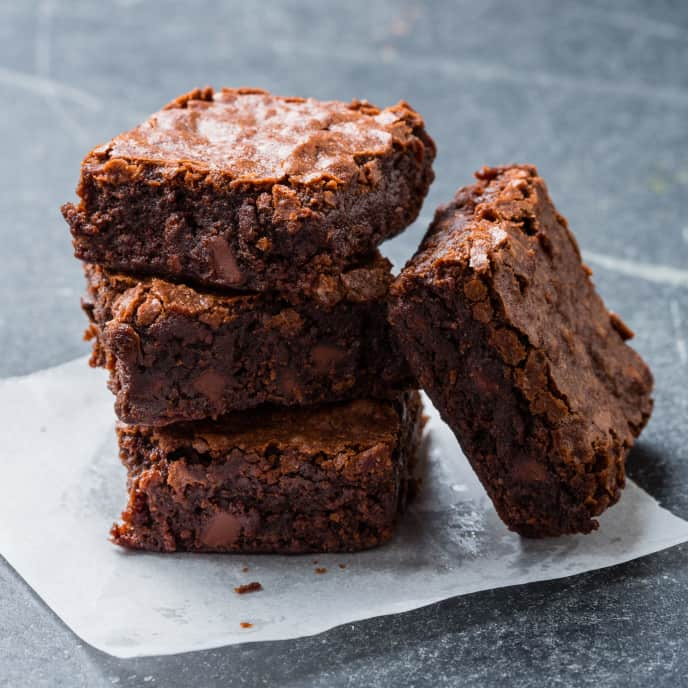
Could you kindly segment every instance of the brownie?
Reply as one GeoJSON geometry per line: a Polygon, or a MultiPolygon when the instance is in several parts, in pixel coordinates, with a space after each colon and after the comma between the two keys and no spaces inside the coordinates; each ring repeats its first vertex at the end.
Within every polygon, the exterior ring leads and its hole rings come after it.
{"type": "Polygon", "coordinates": [[[225,294],[204,291],[154,278],[138,279],[87,264],[85,270],[89,294],[82,304],[92,322],[86,336],[95,339],[91,364],[105,367],[110,371],[109,387],[116,396],[116,414],[125,422],[156,425],[206,418],[267,403],[286,405],[305,405],[364,397],[384,398],[410,388],[415,384],[386,320],[386,296],[392,279],[389,262],[377,254],[364,266],[341,274],[328,291],[319,291],[319,300],[305,300],[293,305],[273,293],[225,294]]]}
{"type": "Polygon", "coordinates": [[[360,100],[349,103],[280,97],[255,89],[202,89],[181,96],[141,125],[92,150],[83,161],[78,189],[79,205],[65,204],[61,210],[70,226],[77,258],[123,272],[152,275],[200,285],[309,294],[322,275],[334,275],[372,252],[381,241],[400,232],[416,218],[433,177],[434,142],[426,133],[422,118],[404,101],[383,110],[360,100]]]}
{"type": "Polygon", "coordinates": [[[129,502],[120,522],[112,527],[112,541],[125,547],[158,551],[302,553],[355,551],[379,545],[392,537],[398,515],[415,489],[421,462],[416,460],[422,428],[422,409],[419,395],[414,390],[389,401],[364,399],[310,408],[265,408],[230,414],[218,420],[178,424],[160,428],[118,425],[120,456],[128,472],[129,502]]]}
{"type": "Polygon", "coordinates": [[[439,209],[416,255],[411,259],[391,289],[390,319],[413,372],[453,431],[507,526],[522,535],[537,537],[592,531],[599,526],[594,518],[620,498],[626,455],[651,414],[652,375],[642,359],[624,342],[633,335],[616,314],[609,313],[596,292],[567,222],[556,210],[535,167],[526,164],[480,170],[476,184],[460,189],[451,203],[439,209]]]}

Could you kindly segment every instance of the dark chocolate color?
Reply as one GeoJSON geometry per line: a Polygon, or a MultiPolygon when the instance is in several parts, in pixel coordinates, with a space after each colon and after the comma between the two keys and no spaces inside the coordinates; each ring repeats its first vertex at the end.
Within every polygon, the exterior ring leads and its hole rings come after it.
{"type": "Polygon", "coordinates": [[[113,542],[126,547],[158,551],[235,552],[264,552],[285,553],[355,551],[379,545],[392,537],[397,518],[416,486],[419,466],[416,461],[422,428],[422,408],[418,392],[408,392],[394,401],[359,400],[304,409],[269,408],[228,415],[217,421],[204,421],[157,428],[118,425],[120,454],[129,476],[129,504],[112,531],[113,542]]]}
{"type": "MultiPolygon", "coordinates": [[[[220,4],[177,2],[161,13],[159,3],[127,2],[89,4],[51,3],[51,78],[89,93],[102,107],[90,109],[58,92],[52,100],[73,120],[70,129],[41,92],[5,78],[5,109],[0,125],[6,161],[3,180],[4,213],[0,289],[0,375],[21,375],[83,355],[86,350],[75,335],[83,323],[73,296],[84,288],[54,208],[69,195],[84,143],[127,128],[141,108],[152,111],[185,79],[258,83],[276,91],[343,97],[363,92],[385,103],[404,97],[419,107],[441,151],[435,164],[437,178],[422,214],[450,199],[468,169],[501,158],[534,160],[586,252],[686,270],[688,246],[680,230],[687,225],[685,171],[688,3],[633,0],[536,4],[472,1],[332,3],[317,1],[263,3],[257,15],[254,3],[232,0],[220,4]]],[[[460,685],[464,688],[539,688],[544,684],[674,688],[688,677],[688,544],[614,567],[573,577],[462,596],[410,612],[363,620],[300,639],[238,645],[170,656],[115,658],[84,644],[4,561],[0,558],[0,617],[3,621],[0,684],[38,688],[108,688],[144,684],[144,676],[167,688],[294,685],[334,688],[414,684],[418,688],[460,685]]],[[[595,282],[603,297],[636,331],[635,345],[649,362],[656,379],[655,411],[627,463],[631,477],[674,514],[688,519],[687,365],[679,346],[688,340],[688,288],[593,263],[595,282]],[[674,326],[673,313],[681,313],[681,330],[674,326]]],[[[0,16],[5,27],[4,65],[29,76],[36,68],[32,39],[40,28],[36,3],[0,3],[0,16]]],[[[383,247],[401,267],[414,252],[420,237],[410,230],[383,247]]],[[[232,593],[228,579],[228,601],[243,602],[232,593]]]]}
{"type": "Polygon", "coordinates": [[[618,500],[624,483],[626,455],[650,416],[652,375],[640,357],[624,342],[633,335],[617,316],[608,312],[596,292],[565,219],[555,211],[545,185],[532,165],[482,169],[476,184],[459,190],[451,203],[439,209],[422,245],[392,287],[390,318],[408,360],[419,381],[454,432],[506,525],[526,536],[546,536],[591,531],[599,525],[593,518],[618,500]]]}

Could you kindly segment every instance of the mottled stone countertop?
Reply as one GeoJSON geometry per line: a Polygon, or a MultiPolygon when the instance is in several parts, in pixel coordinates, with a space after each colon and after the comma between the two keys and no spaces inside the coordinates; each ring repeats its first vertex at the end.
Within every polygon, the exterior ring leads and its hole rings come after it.
{"type": "MultiPolygon", "coordinates": [[[[169,99],[196,85],[258,85],[282,94],[347,99],[358,96],[386,106],[404,97],[423,114],[438,145],[437,176],[419,222],[385,248],[398,263],[410,256],[435,208],[484,163],[524,161],[537,163],[560,210],[569,218],[605,300],[637,333],[635,345],[652,365],[657,385],[655,415],[630,459],[629,474],[667,507],[688,519],[688,4],[679,1],[478,2],[369,0],[335,3],[294,0],[287,2],[52,2],[47,0],[0,3],[0,82],[4,160],[0,173],[0,376],[23,374],[85,354],[79,299],[83,283],[58,206],[73,197],[81,157],[92,146],[137,123],[169,99]]],[[[0,686],[294,686],[597,685],[677,686],[688,680],[688,546],[681,546],[628,564],[564,580],[505,589],[453,599],[406,614],[361,622],[302,640],[247,645],[170,657],[118,660],[89,648],[66,628],[1,558],[0,563],[0,686]]]]}

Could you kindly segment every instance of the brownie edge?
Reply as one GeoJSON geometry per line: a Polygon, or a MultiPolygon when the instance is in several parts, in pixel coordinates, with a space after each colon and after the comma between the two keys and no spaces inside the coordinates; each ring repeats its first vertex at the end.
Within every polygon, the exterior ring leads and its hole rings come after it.
{"type": "Polygon", "coordinates": [[[506,526],[522,535],[536,537],[589,532],[599,527],[595,517],[618,500],[625,481],[625,458],[652,412],[652,375],[640,356],[624,342],[633,335],[617,315],[608,312],[596,291],[567,222],[556,210],[535,167],[528,165],[481,169],[474,184],[459,190],[451,203],[439,208],[420,248],[391,287],[390,321],[413,372],[455,434],[506,526]]]}
{"type": "Polygon", "coordinates": [[[202,421],[158,428],[118,424],[120,457],[128,472],[129,501],[120,521],[111,530],[113,543],[130,548],[157,551],[300,553],[307,552],[351,552],[380,545],[391,538],[399,515],[415,491],[423,465],[419,450],[423,422],[420,396],[416,391],[400,395],[396,401],[359,400],[304,409],[265,408],[226,416],[216,421],[202,421]]]}

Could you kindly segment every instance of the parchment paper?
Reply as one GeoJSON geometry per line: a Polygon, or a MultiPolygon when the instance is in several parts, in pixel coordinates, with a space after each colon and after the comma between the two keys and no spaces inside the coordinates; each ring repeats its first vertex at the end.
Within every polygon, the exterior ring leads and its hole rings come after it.
{"type": "Polygon", "coordinates": [[[487,589],[563,577],[620,563],[688,540],[688,523],[672,515],[633,483],[629,483],[621,502],[601,517],[601,528],[596,534],[528,542],[505,530],[449,431],[426,400],[429,416],[427,443],[431,470],[423,494],[407,514],[393,543],[378,549],[353,555],[324,555],[295,557],[224,555],[162,555],[126,552],[107,542],[108,529],[125,504],[125,474],[117,458],[112,395],[106,390],[104,373],[89,369],[84,358],[27,376],[0,381],[0,451],[4,470],[0,490],[0,552],[73,631],[96,648],[120,657],[176,653],[250,641],[287,639],[321,632],[337,625],[374,616],[406,611],[449,597],[487,589]],[[251,581],[260,581],[264,591],[240,596],[232,588],[251,581]],[[316,574],[315,567],[326,567],[327,573],[316,574]]]}

